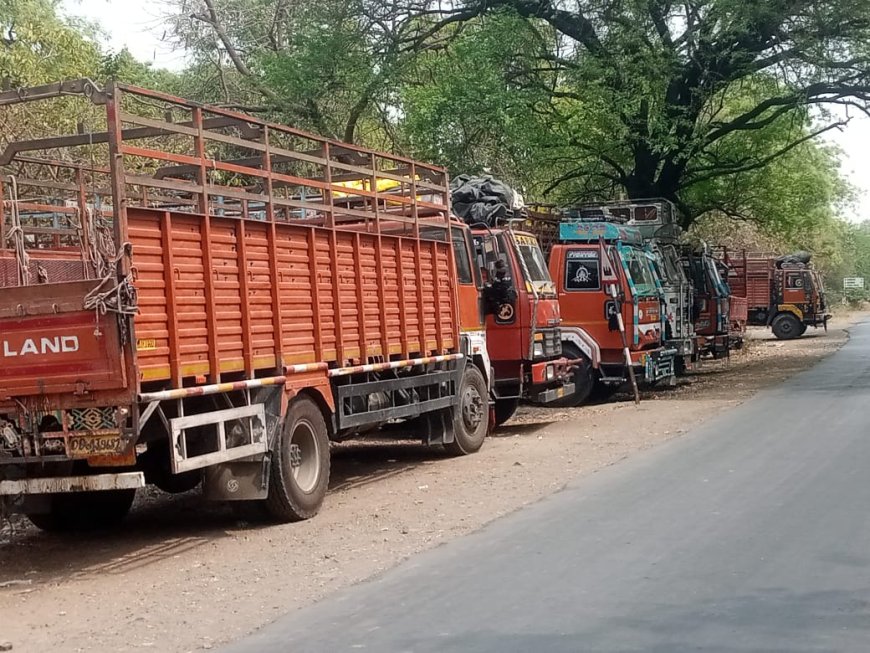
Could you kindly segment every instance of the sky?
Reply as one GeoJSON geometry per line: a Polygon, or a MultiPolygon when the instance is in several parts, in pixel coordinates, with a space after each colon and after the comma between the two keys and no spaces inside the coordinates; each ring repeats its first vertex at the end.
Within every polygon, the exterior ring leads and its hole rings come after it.
{"type": "MultiPolygon", "coordinates": [[[[185,56],[183,52],[175,52],[162,41],[163,31],[161,15],[167,8],[161,0],[140,1],[132,0],[64,0],[62,6],[68,15],[82,17],[100,24],[107,37],[109,47],[117,52],[126,46],[139,60],[152,63],[156,66],[177,70],[184,66],[185,56]]],[[[829,133],[825,138],[842,151],[842,171],[856,189],[858,195],[854,206],[848,209],[844,217],[854,221],[870,219],[870,128],[870,118],[863,115],[853,116],[848,126],[841,130],[829,133]]]]}

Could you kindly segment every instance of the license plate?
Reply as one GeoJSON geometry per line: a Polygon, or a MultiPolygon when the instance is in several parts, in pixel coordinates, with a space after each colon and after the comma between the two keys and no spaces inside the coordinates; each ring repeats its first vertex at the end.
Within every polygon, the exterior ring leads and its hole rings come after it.
{"type": "Polygon", "coordinates": [[[116,456],[124,453],[127,443],[126,439],[122,437],[118,432],[114,434],[100,434],[81,436],[71,436],[68,441],[69,456],[73,458],[87,458],[95,456],[116,456]]]}
{"type": "Polygon", "coordinates": [[[562,387],[558,388],[556,392],[556,396],[557,398],[561,398],[564,397],[565,392],[564,388],[560,388],[562,387]]]}

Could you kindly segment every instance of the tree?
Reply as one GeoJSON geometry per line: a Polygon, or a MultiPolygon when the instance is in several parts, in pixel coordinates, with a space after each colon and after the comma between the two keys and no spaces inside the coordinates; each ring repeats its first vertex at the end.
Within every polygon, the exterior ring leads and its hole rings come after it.
{"type": "MultiPolygon", "coordinates": [[[[423,9],[416,0],[407,9],[433,22],[433,33],[455,29],[455,25],[507,8],[533,27],[555,33],[547,52],[530,57],[526,63],[527,86],[548,89],[557,124],[567,125],[566,142],[585,159],[593,158],[602,165],[601,173],[630,197],[663,196],[678,203],[688,224],[707,207],[693,204],[692,187],[762,168],[845,120],[828,117],[821,125],[807,128],[811,108],[839,105],[866,111],[870,97],[870,60],[866,49],[870,38],[870,2],[847,3],[831,0],[744,2],[740,0],[694,0],[680,4],[662,0],[593,0],[558,3],[552,0],[465,0],[439,12],[434,4],[423,9]],[[736,135],[763,131],[774,126],[779,130],[779,147],[761,153],[722,146],[736,135]],[[745,96],[750,88],[755,101],[734,112],[732,98],[745,96]]],[[[564,174],[563,183],[590,174],[580,167],[564,174]]]]}
{"type": "Polygon", "coordinates": [[[364,131],[378,131],[377,139],[392,128],[393,90],[413,48],[416,17],[399,11],[397,3],[362,0],[176,0],[174,13],[170,17],[174,39],[193,53],[199,71],[211,70],[223,95],[222,103],[271,113],[291,124],[350,142],[366,141],[364,131]]]}

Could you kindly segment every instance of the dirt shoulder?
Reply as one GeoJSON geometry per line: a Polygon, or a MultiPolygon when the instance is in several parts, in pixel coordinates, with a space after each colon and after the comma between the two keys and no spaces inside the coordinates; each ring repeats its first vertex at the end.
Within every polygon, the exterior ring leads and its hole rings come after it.
{"type": "Polygon", "coordinates": [[[846,342],[848,326],[869,316],[853,315],[835,320],[828,333],[812,331],[798,341],[778,342],[762,331],[753,331],[745,349],[728,360],[708,362],[674,388],[643,392],[644,402],[637,408],[627,395],[618,395],[612,403],[567,410],[526,407],[475,455],[455,460],[415,444],[370,442],[340,445],[334,449],[331,491],[321,514],[308,522],[283,526],[260,526],[239,521],[228,508],[206,504],[193,495],[171,496],[151,494],[141,498],[122,531],[109,535],[71,539],[48,536],[16,520],[14,533],[0,532],[0,642],[11,642],[14,651],[190,651],[210,648],[239,637],[286,613],[391,567],[411,555],[471,531],[492,520],[560,489],[569,481],[672,438],[771,385],[813,365],[846,342]]]}

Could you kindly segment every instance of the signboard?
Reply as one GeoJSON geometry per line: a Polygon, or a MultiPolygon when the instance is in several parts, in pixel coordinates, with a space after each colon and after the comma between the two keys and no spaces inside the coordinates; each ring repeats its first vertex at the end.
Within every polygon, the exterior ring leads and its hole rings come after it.
{"type": "Polygon", "coordinates": [[[864,290],[864,277],[852,277],[850,278],[844,278],[843,282],[843,286],[844,290],[864,290]]]}

